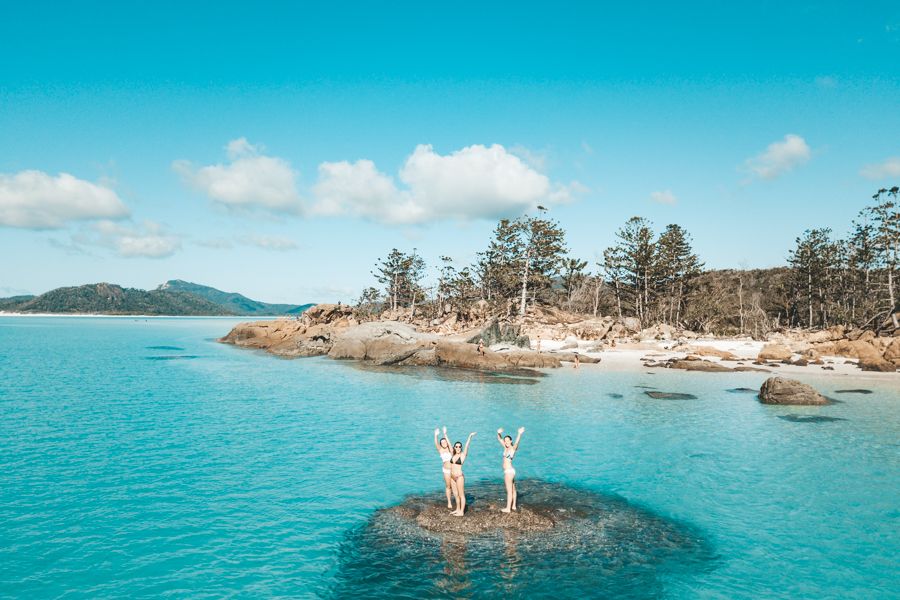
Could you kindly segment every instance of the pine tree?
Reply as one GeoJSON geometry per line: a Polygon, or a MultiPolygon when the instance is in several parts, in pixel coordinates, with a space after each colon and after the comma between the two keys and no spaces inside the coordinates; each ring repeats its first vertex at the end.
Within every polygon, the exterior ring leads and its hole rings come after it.
{"type": "Polygon", "coordinates": [[[605,264],[614,271],[614,283],[617,287],[617,301],[629,300],[635,315],[644,322],[650,318],[649,308],[652,294],[650,289],[655,289],[654,273],[655,261],[654,236],[651,223],[642,217],[632,217],[616,234],[617,244],[604,252],[605,264]]]}
{"type": "Polygon", "coordinates": [[[586,277],[584,270],[587,266],[587,262],[576,258],[568,258],[563,261],[562,266],[561,283],[567,302],[571,302],[573,293],[584,281],[586,277]]]}
{"type": "Polygon", "coordinates": [[[881,188],[873,197],[877,204],[868,209],[874,229],[874,244],[885,270],[886,280],[887,309],[880,314],[890,316],[892,324],[894,328],[900,327],[897,316],[898,310],[896,288],[897,269],[900,265],[900,203],[898,203],[898,195],[900,188],[895,186],[890,189],[881,188]]]}
{"type": "Polygon", "coordinates": [[[653,270],[657,277],[657,283],[662,289],[664,302],[660,311],[664,321],[675,324],[680,321],[686,289],[691,279],[700,273],[703,265],[692,249],[690,234],[677,224],[670,224],[658,238],[655,248],[655,266],[653,270]]]}

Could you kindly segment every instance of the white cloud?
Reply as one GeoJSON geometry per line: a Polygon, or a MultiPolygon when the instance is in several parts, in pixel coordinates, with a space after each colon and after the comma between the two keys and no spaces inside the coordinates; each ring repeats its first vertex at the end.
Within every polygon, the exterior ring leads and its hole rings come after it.
{"type": "Polygon", "coordinates": [[[295,250],[301,247],[295,241],[289,238],[275,235],[268,235],[249,234],[228,238],[216,238],[197,241],[196,244],[203,247],[213,249],[233,249],[236,245],[247,246],[253,246],[261,249],[281,252],[295,250]]]}
{"type": "Polygon", "coordinates": [[[180,174],[186,183],[201,191],[218,203],[230,208],[260,208],[274,212],[299,213],[303,211],[303,203],[297,190],[296,181],[297,174],[287,161],[280,158],[261,155],[262,148],[249,143],[244,137],[229,142],[225,148],[231,161],[227,164],[218,164],[196,168],[188,161],[181,160],[173,162],[173,169],[180,174]]]}
{"type": "Polygon", "coordinates": [[[525,161],[530,166],[539,171],[545,171],[547,164],[547,156],[546,152],[540,151],[534,151],[522,145],[517,145],[509,148],[510,153],[519,157],[525,161]]]}
{"type": "Polygon", "coordinates": [[[130,214],[127,207],[113,190],[106,186],[85,181],[66,173],[61,173],[55,176],[36,170],[26,170],[12,175],[0,174],[0,226],[34,229],[59,229],[75,221],[125,218],[130,214]]]}
{"type": "Polygon", "coordinates": [[[281,252],[299,249],[299,245],[292,239],[280,236],[268,235],[247,235],[237,238],[239,242],[245,245],[254,246],[261,249],[281,252]]]}
{"type": "Polygon", "coordinates": [[[132,258],[138,257],[147,258],[162,258],[170,256],[181,248],[181,237],[167,232],[162,225],[152,221],[145,221],[141,224],[133,227],[126,226],[109,221],[99,221],[80,233],[72,236],[72,240],[75,245],[89,245],[102,247],[112,250],[121,257],[132,258]]]}
{"type": "Polygon", "coordinates": [[[890,157],[879,163],[871,164],[867,165],[860,170],[860,174],[867,179],[876,180],[892,177],[900,177],[900,156],[890,157]]]}
{"type": "Polygon", "coordinates": [[[787,134],[783,140],[774,142],[768,146],[764,152],[757,156],[747,160],[745,164],[746,168],[761,179],[770,180],[774,179],[809,161],[811,154],[811,149],[803,138],[794,134],[787,134]]]}
{"type": "Polygon", "coordinates": [[[412,224],[443,219],[457,219],[496,218],[516,216],[542,203],[551,204],[570,201],[575,194],[583,192],[585,188],[576,182],[566,185],[555,183],[500,145],[489,146],[477,145],[469,146],[447,155],[440,155],[429,145],[418,145],[399,171],[400,187],[393,178],[379,171],[372,161],[322,163],[319,167],[319,179],[313,190],[316,201],[313,212],[324,215],[352,215],[392,224],[412,224]]]}
{"type": "Polygon", "coordinates": [[[262,152],[264,148],[260,145],[251,144],[245,137],[241,137],[230,141],[226,144],[225,149],[229,158],[233,160],[242,156],[256,155],[262,152]]]}
{"type": "Polygon", "coordinates": [[[667,190],[651,192],[650,197],[652,201],[662,204],[675,205],[677,202],[677,198],[672,191],[667,189],[667,190]]]}

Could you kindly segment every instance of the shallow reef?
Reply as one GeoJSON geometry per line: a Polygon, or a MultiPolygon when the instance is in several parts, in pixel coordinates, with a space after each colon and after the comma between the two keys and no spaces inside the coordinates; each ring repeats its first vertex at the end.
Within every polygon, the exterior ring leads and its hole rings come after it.
{"type": "Polygon", "coordinates": [[[374,598],[481,597],[490,593],[510,594],[514,597],[597,597],[642,598],[663,596],[667,579],[673,572],[685,577],[712,567],[715,557],[707,542],[693,528],[664,518],[620,498],[540,480],[526,480],[518,483],[519,513],[499,513],[506,494],[501,482],[478,483],[467,488],[468,510],[464,518],[449,515],[441,493],[409,497],[400,504],[377,511],[363,526],[351,531],[342,545],[333,596],[374,598]]]}

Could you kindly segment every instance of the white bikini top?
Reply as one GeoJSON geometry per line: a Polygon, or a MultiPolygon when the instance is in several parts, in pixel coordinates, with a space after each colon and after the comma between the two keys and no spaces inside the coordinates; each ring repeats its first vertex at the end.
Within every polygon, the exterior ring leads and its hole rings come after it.
{"type": "Polygon", "coordinates": [[[513,460],[515,452],[515,450],[508,450],[503,452],[503,457],[508,459],[511,461],[513,460]]]}
{"type": "Polygon", "coordinates": [[[449,462],[452,456],[450,452],[446,451],[442,451],[441,453],[440,451],[440,455],[442,462],[449,462]]]}

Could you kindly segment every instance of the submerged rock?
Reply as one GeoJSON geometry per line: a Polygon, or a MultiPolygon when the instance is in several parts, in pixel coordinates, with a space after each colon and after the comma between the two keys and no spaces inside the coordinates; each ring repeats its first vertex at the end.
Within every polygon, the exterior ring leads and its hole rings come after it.
{"type": "Polygon", "coordinates": [[[765,404],[794,405],[821,405],[828,404],[829,400],[810,386],[795,380],[778,377],[771,377],[762,384],[759,394],[760,401],[765,404]]]}
{"type": "Polygon", "coordinates": [[[874,391],[867,389],[842,389],[840,390],[836,390],[835,393],[848,394],[872,394],[874,391]]]}
{"type": "Polygon", "coordinates": [[[727,392],[737,394],[741,393],[754,394],[758,393],[756,389],[741,387],[733,388],[726,390],[727,392]]]}
{"type": "Polygon", "coordinates": [[[510,597],[658,597],[664,595],[667,568],[698,572],[711,568],[714,556],[706,542],[690,527],[668,520],[618,498],[543,481],[525,480],[518,483],[519,512],[508,514],[498,512],[505,493],[501,482],[474,484],[468,488],[469,508],[465,517],[449,516],[441,492],[408,498],[399,505],[377,511],[365,524],[351,532],[342,544],[332,597],[362,597],[366,598],[485,597],[492,593],[510,597]]]}
{"type": "Polygon", "coordinates": [[[687,400],[697,399],[697,396],[692,394],[671,392],[649,391],[643,392],[648,396],[655,399],[687,400]]]}
{"type": "Polygon", "coordinates": [[[782,415],[777,418],[792,422],[801,423],[817,423],[841,421],[847,420],[845,419],[837,417],[832,417],[820,415],[782,415]]]}

